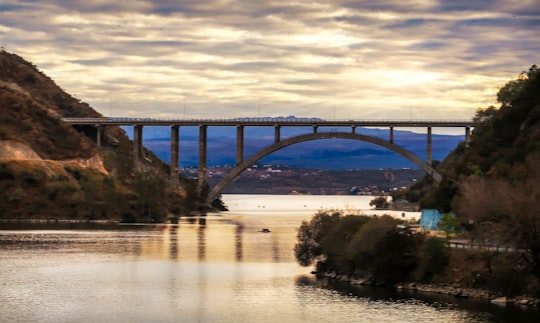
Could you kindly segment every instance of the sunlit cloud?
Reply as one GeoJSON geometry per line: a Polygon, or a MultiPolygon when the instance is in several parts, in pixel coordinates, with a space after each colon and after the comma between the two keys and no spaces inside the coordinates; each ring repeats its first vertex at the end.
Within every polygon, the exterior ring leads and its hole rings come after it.
{"type": "Polygon", "coordinates": [[[494,104],[497,89],[521,71],[538,62],[540,21],[540,6],[537,1],[452,1],[432,0],[408,2],[394,0],[374,1],[212,1],[74,1],[50,0],[31,2],[5,0],[0,6],[0,46],[33,62],[67,91],[107,115],[147,117],[233,117],[295,115],[300,117],[393,119],[426,118],[456,119],[472,117],[477,109],[494,104]]]}

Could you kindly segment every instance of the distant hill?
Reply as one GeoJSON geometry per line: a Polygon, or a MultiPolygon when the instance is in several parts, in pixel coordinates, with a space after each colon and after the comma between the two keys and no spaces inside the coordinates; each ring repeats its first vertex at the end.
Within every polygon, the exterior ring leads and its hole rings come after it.
{"type": "MultiPolygon", "coordinates": [[[[340,195],[383,195],[402,188],[411,186],[419,178],[426,174],[420,169],[377,169],[355,170],[330,170],[301,168],[279,165],[257,165],[244,172],[230,185],[225,188],[224,193],[243,194],[285,194],[340,195]]],[[[218,183],[231,168],[210,167],[208,180],[211,185],[218,183]]]]}
{"type": "MultiPolygon", "coordinates": [[[[322,169],[368,169],[417,167],[413,162],[383,147],[364,142],[340,139],[327,139],[301,143],[280,150],[266,157],[261,163],[272,164],[280,164],[299,167],[322,169]]],[[[232,127],[208,127],[208,162],[209,166],[232,165],[236,163],[236,151],[230,147],[236,147],[236,129],[232,127]]],[[[170,129],[166,127],[144,127],[144,145],[153,151],[163,160],[168,162],[170,157],[170,129]]],[[[181,127],[181,137],[180,150],[181,167],[188,167],[198,165],[198,129],[194,127],[181,127]]],[[[246,127],[245,132],[245,156],[249,156],[259,150],[273,143],[274,137],[273,127],[246,127]]],[[[413,152],[422,159],[426,159],[427,134],[394,129],[394,142],[399,145],[413,152]]],[[[435,134],[432,139],[433,145],[433,160],[442,160],[464,139],[464,135],[445,135],[435,134]]],[[[389,129],[356,128],[356,132],[362,134],[385,139],[389,138],[389,129]]],[[[282,130],[282,138],[308,133],[312,131],[311,127],[299,128],[284,128],[282,130]]],[[[335,128],[325,129],[319,131],[336,131],[351,132],[350,128],[335,128]]],[[[128,135],[132,137],[132,128],[124,127],[128,135]]]]}

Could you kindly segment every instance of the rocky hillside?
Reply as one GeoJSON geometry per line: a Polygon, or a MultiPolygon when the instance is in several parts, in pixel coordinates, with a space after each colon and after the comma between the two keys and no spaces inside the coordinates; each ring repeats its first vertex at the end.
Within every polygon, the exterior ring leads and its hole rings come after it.
{"type": "Polygon", "coordinates": [[[120,127],[107,127],[102,140],[102,148],[98,148],[95,142],[96,131],[91,127],[75,128],[61,121],[61,117],[100,117],[101,115],[85,103],[64,92],[55,82],[41,72],[33,65],[17,55],[0,50],[0,218],[9,219],[51,219],[99,219],[133,221],[162,221],[172,213],[189,212],[199,207],[196,202],[185,203],[186,192],[180,193],[168,185],[167,166],[149,151],[145,151],[146,164],[141,168],[145,171],[135,171],[132,158],[132,144],[120,127]]]}
{"type": "Polygon", "coordinates": [[[69,125],[58,121],[63,116],[98,116],[100,115],[86,104],[82,103],[65,93],[51,80],[19,56],[2,51],[0,55],[0,105],[2,113],[0,115],[0,140],[8,139],[18,141],[25,144],[34,150],[41,158],[59,160],[79,157],[88,158],[94,156],[97,152],[96,148],[87,137],[79,133],[69,125]]]}

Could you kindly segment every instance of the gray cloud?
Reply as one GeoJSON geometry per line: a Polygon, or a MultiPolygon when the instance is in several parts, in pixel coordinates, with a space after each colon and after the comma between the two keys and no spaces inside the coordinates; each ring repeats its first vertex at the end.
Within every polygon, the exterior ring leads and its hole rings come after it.
{"type": "Polygon", "coordinates": [[[185,105],[188,117],[233,117],[263,115],[295,115],[308,117],[339,118],[439,118],[471,117],[478,108],[494,104],[496,88],[536,62],[540,48],[537,39],[540,27],[540,9],[536,1],[448,1],[406,2],[399,0],[371,1],[237,1],[164,0],[154,1],[68,1],[58,0],[28,1],[6,0],[0,7],[0,42],[3,47],[30,60],[68,91],[105,114],[136,116],[148,116],[149,111],[163,117],[183,117],[185,105]]]}

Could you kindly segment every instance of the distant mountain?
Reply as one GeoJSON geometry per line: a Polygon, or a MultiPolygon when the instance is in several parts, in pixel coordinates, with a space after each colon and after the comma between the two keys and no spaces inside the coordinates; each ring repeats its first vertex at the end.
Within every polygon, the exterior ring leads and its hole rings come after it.
{"type": "MultiPolygon", "coordinates": [[[[283,164],[292,166],[325,169],[368,169],[417,167],[411,161],[385,148],[365,142],[341,139],[325,139],[296,144],[275,152],[264,159],[261,163],[274,164],[283,164]]],[[[208,166],[214,166],[235,164],[236,158],[236,127],[208,127],[208,166]]],[[[170,161],[170,129],[166,127],[144,127],[144,145],[165,161],[170,161]]],[[[198,165],[198,127],[180,127],[180,161],[181,167],[189,167],[198,165]]],[[[273,143],[274,137],[274,127],[246,127],[244,148],[246,157],[273,143]]],[[[427,134],[394,129],[394,142],[424,159],[426,158],[427,134]]],[[[446,135],[434,134],[432,138],[432,152],[433,160],[442,160],[464,139],[464,135],[446,135]]],[[[357,128],[356,133],[363,134],[384,139],[389,139],[389,129],[357,128]]],[[[285,138],[312,132],[312,127],[282,127],[281,136],[285,138]]],[[[329,131],[351,132],[350,128],[345,127],[339,128],[335,127],[329,128],[321,127],[318,132],[329,131]]],[[[133,135],[132,127],[124,127],[129,137],[133,135]]],[[[289,115],[288,119],[295,118],[289,115]]]]}

